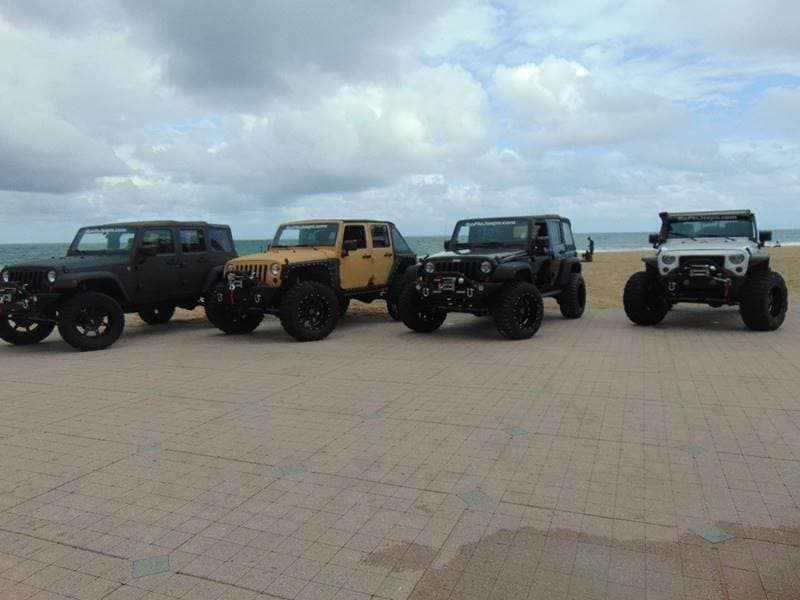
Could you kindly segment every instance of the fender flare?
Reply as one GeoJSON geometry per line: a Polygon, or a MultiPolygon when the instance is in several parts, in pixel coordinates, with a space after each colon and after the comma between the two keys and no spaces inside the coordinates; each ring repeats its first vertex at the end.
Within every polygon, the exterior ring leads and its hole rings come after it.
{"type": "Polygon", "coordinates": [[[82,272],[71,274],[68,273],[64,278],[64,283],[71,282],[73,285],[54,287],[54,291],[65,293],[73,292],[80,289],[89,284],[97,282],[110,285],[121,303],[126,304],[130,302],[130,296],[117,275],[111,272],[103,271],[97,271],[95,272],[82,272]]]}
{"type": "Polygon", "coordinates": [[[530,263],[519,261],[509,261],[511,262],[502,263],[495,269],[492,275],[492,280],[499,282],[513,281],[518,280],[533,281],[533,273],[530,263]]]}
{"type": "Polygon", "coordinates": [[[578,258],[569,257],[563,260],[560,267],[560,271],[558,280],[560,287],[566,285],[570,275],[574,273],[582,273],[582,266],[578,258]]]}
{"type": "Polygon", "coordinates": [[[201,293],[204,294],[210,291],[222,282],[222,277],[224,270],[224,265],[217,265],[210,269],[205,278],[201,289],[201,293]]]}

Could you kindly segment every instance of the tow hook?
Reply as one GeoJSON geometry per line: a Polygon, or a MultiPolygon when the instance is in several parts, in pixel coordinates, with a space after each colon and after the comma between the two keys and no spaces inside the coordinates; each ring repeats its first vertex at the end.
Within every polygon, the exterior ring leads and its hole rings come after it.
{"type": "Polygon", "coordinates": [[[430,289],[426,287],[422,287],[421,291],[423,298],[428,298],[430,294],[430,289]]]}
{"type": "Polygon", "coordinates": [[[28,299],[23,299],[21,303],[23,308],[23,309],[28,310],[30,306],[30,303],[28,299]]]}
{"type": "Polygon", "coordinates": [[[673,281],[670,281],[668,284],[668,289],[670,292],[674,292],[675,291],[677,287],[677,283],[673,281]]]}
{"type": "Polygon", "coordinates": [[[466,289],[466,295],[468,298],[472,298],[474,295],[475,289],[470,287],[466,289]]]}
{"type": "Polygon", "coordinates": [[[725,279],[723,283],[724,283],[724,296],[726,300],[730,299],[731,291],[731,283],[732,285],[731,279],[725,279]]]}

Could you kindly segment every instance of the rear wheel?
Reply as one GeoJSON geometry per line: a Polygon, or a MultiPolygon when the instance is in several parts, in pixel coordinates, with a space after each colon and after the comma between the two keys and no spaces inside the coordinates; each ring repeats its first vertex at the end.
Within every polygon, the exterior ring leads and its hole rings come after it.
{"type": "Polygon", "coordinates": [[[349,308],[351,302],[349,298],[339,298],[339,313],[340,317],[344,316],[347,312],[349,308]]]}
{"type": "Polygon", "coordinates": [[[281,304],[280,319],[284,328],[291,336],[300,341],[313,341],[320,340],[328,336],[334,329],[338,321],[341,307],[339,299],[334,291],[328,286],[315,280],[296,283],[285,295],[281,304]]]}
{"type": "Polygon", "coordinates": [[[115,299],[105,294],[96,292],[82,292],[69,299],[64,305],[59,314],[58,329],[63,339],[74,348],[83,351],[92,351],[105,349],[117,341],[123,332],[125,323],[123,310],[115,299]]]}
{"type": "Polygon", "coordinates": [[[537,332],[541,325],[543,317],[543,301],[540,293],[534,284],[526,282],[515,282],[510,284],[504,289],[500,291],[492,307],[492,314],[496,327],[501,334],[510,339],[526,339],[532,337],[537,332]]]}
{"type": "Polygon", "coordinates": [[[11,344],[18,345],[31,345],[42,341],[50,335],[55,327],[54,323],[38,322],[20,317],[15,318],[10,316],[0,317],[0,338],[11,344]]]}
{"type": "Polygon", "coordinates": [[[439,328],[445,321],[447,314],[441,311],[436,311],[429,307],[427,307],[420,297],[415,285],[413,282],[408,282],[403,288],[398,299],[398,314],[403,323],[410,329],[417,332],[428,333],[432,332],[439,328]]]}
{"type": "Polygon", "coordinates": [[[586,301],[586,288],[584,280],[580,273],[571,273],[566,285],[558,298],[560,310],[563,317],[569,319],[576,319],[581,317],[585,311],[586,301]]]}
{"type": "Polygon", "coordinates": [[[778,329],[783,323],[788,307],[788,293],[784,279],[779,273],[772,271],[752,273],[742,291],[740,305],[740,314],[746,326],[752,330],[761,331],[772,331],[778,329]]]}
{"type": "Polygon", "coordinates": [[[230,310],[228,306],[218,301],[214,293],[207,295],[204,305],[206,316],[211,323],[217,328],[227,334],[232,335],[241,335],[249,333],[255,330],[259,325],[263,319],[263,315],[259,312],[249,312],[242,314],[238,311],[230,310]]]}
{"type": "Polygon", "coordinates": [[[629,319],[637,325],[650,326],[660,323],[669,311],[671,307],[670,301],[661,289],[656,279],[645,271],[634,273],[630,278],[625,287],[623,298],[624,309],[629,319]]]}
{"type": "Polygon", "coordinates": [[[147,323],[153,325],[164,324],[170,321],[175,312],[175,306],[169,305],[156,305],[142,309],[138,313],[140,318],[147,323]]]}
{"type": "Polygon", "coordinates": [[[386,298],[387,308],[388,313],[393,320],[397,321],[401,320],[399,308],[399,304],[400,296],[406,283],[410,280],[405,272],[403,273],[397,273],[393,278],[390,283],[386,298]]]}

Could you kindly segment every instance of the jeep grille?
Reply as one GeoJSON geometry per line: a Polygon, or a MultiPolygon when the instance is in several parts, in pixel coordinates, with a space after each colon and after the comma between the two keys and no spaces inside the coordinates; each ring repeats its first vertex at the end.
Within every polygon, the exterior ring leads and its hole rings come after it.
{"type": "Polygon", "coordinates": [[[479,269],[480,262],[474,261],[457,262],[451,261],[445,262],[434,262],[434,265],[436,272],[453,272],[460,273],[471,279],[477,279],[480,272],[479,269]]]}
{"type": "Polygon", "coordinates": [[[679,264],[680,268],[689,267],[700,267],[710,265],[714,265],[720,270],[724,268],[725,261],[724,256],[705,256],[701,257],[681,256],[679,264]]]}
{"type": "Polygon", "coordinates": [[[18,270],[10,269],[9,271],[10,281],[15,283],[20,286],[26,286],[31,291],[37,292],[45,290],[46,270],[18,270]]]}
{"type": "Polygon", "coordinates": [[[266,283],[269,272],[269,265],[263,264],[236,264],[231,266],[236,270],[253,274],[256,279],[266,283]]]}

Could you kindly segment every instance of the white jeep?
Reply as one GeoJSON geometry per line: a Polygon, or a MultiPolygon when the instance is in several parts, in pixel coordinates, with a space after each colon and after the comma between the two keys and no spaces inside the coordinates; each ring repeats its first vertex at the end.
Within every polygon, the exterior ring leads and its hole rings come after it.
{"type": "Polygon", "coordinates": [[[758,231],[754,214],[747,210],[705,212],[661,213],[662,224],[660,233],[650,235],[650,241],[658,252],[643,257],[646,269],[631,276],[624,290],[624,308],[629,319],[639,325],[654,325],[661,322],[674,304],[680,302],[708,304],[713,307],[738,305],[743,322],[752,330],[769,331],[778,329],[783,322],[788,308],[788,291],[782,275],[770,269],[770,257],[764,249],[764,243],[771,240],[771,231],[758,231]]]}

